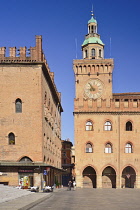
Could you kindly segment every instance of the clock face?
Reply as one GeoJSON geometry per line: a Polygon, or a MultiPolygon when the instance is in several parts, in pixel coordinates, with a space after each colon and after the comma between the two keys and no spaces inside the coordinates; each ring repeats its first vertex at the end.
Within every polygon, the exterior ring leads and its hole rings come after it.
{"type": "Polygon", "coordinates": [[[103,83],[98,79],[92,79],[88,81],[85,86],[84,90],[85,96],[92,99],[96,99],[100,97],[101,97],[101,96],[103,92],[103,83]]]}

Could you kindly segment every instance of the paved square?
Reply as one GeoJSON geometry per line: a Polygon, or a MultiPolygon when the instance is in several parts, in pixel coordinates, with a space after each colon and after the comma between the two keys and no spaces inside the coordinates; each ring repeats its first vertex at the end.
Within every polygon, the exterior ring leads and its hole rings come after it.
{"type": "Polygon", "coordinates": [[[48,209],[67,210],[65,209],[72,210],[102,210],[140,210],[140,189],[76,189],[76,191],[67,191],[65,188],[64,190],[56,192],[57,193],[54,192],[52,197],[51,197],[47,200],[37,205],[36,207],[32,208],[33,210],[38,209],[42,210],[44,209],[48,209]]]}

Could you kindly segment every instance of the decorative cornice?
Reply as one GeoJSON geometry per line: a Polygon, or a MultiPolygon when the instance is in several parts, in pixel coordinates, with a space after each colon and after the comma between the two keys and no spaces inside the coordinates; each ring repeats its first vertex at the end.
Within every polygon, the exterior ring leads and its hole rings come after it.
{"type": "Polygon", "coordinates": [[[85,111],[81,112],[73,112],[73,115],[80,114],[85,114],[83,115],[87,114],[91,114],[104,115],[104,114],[109,115],[140,115],[140,112],[133,112],[129,111],[131,112],[127,111],[124,111],[120,112],[122,111],[118,112],[119,111],[113,112],[90,112],[85,111]]]}

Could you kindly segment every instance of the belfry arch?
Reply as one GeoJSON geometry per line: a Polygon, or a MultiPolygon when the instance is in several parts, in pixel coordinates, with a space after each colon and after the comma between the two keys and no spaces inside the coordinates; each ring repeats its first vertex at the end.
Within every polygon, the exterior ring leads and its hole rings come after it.
{"type": "Polygon", "coordinates": [[[96,172],[94,168],[90,166],[87,166],[83,171],[83,188],[96,188],[96,172]]]}
{"type": "Polygon", "coordinates": [[[124,168],[122,172],[121,187],[124,188],[134,188],[136,184],[136,173],[134,169],[132,168],[134,167],[128,166],[124,168]]]}
{"type": "Polygon", "coordinates": [[[116,188],[116,173],[114,169],[110,166],[109,166],[105,168],[102,173],[102,188],[116,188]]]}

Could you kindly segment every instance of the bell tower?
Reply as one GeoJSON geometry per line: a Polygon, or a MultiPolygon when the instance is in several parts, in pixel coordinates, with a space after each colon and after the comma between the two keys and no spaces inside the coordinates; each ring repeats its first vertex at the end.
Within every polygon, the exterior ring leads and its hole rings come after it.
{"type": "Polygon", "coordinates": [[[76,85],[76,98],[83,99],[95,99],[93,100],[100,99],[108,99],[112,98],[112,73],[114,64],[113,59],[104,59],[104,44],[100,38],[100,36],[98,33],[98,28],[97,22],[94,17],[93,13],[92,11],[91,18],[88,22],[88,33],[85,37],[85,39],[82,45],[82,50],[83,58],[80,60],[74,60],[74,69],[76,85]]]}
{"type": "Polygon", "coordinates": [[[91,18],[88,22],[88,33],[85,37],[85,39],[82,45],[83,57],[83,59],[103,59],[104,57],[104,45],[100,38],[100,36],[97,32],[97,22],[94,18],[93,12],[92,11],[91,18]]]}
{"type": "MultiPolygon", "coordinates": [[[[97,130],[97,124],[101,121],[104,114],[105,107],[107,106],[109,107],[110,102],[113,97],[112,90],[112,73],[114,65],[113,59],[104,59],[104,44],[101,39],[98,33],[98,26],[96,21],[92,12],[90,20],[88,22],[88,33],[85,37],[84,41],[82,45],[82,59],[77,59],[73,61],[73,65],[75,76],[75,89],[74,110],[74,114],[75,146],[75,160],[76,164],[75,166],[76,178],[76,182],[78,187],[83,187],[84,183],[83,179],[84,173],[83,168],[89,165],[96,165],[98,159],[97,157],[100,151],[96,153],[96,151],[93,152],[92,148],[94,144],[95,148],[100,147],[97,142],[101,142],[103,138],[101,138],[100,131],[102,127],[101,123],[97,130]],[[95,121],[96,128],[92,127],[94,124],[95,121]],[[90,150],[86,147],[91,147],[90,150]]],[[[85,171],[85,173],[94,174],[95,176],[95,171],[90,172],[85,171]]],[[[93,185],[96,187],[96,180],[93,185]]]]}

